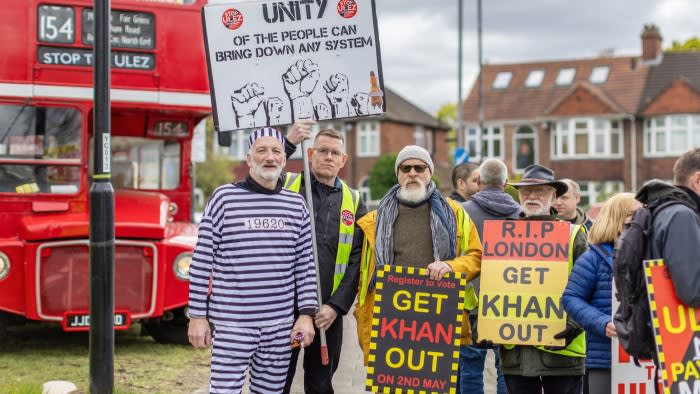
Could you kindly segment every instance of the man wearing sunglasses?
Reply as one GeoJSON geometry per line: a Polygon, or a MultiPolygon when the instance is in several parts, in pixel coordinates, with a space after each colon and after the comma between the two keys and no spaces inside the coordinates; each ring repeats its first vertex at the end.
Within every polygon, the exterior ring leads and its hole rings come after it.
{"type": "MultiPolygon", "coordinates": [[[[357,191],[352,189],[337,176],[349,157],[345,152],[344,137],[341,132],[331,129],[325,129],[318,132],[314,139],[313,146],[307,149],[309,161],[315,225],[322,304],[314,319],[315,326],[326,330],[329,365],[322,365],[319,335],[315,335],[314,340],[304,351],[304,389],[307,394],[333,394],[332,378],[339,365],[343,329],[342,318],[349,310],[356,296],[360,256],[363,238],[361,230],[355,225],[356,219],[366,214],[367,210],[357,191]]],[[[288,141],[294,143],[308,137],[315,121],[296,121],[287,136],[288,141]]],[[[283,176],[285,188],[299,193],[306,198],[305,185],[302,174],[289,172],[283,176]]],[[[292,350],[292,360],[289,367],[284,393],[290,393],[300,349],[292,350]]]]}
{"type": "MultiPolygon", "coordinates": [[[[476,227],[458,202],[443,197],[431,180],[434,168],[430,154],[422,147],[411,145],[403,148],[396,157],[395,168],[399,184],[392,187],[380,202],[377,210],[369,213],[357,222],[365,234],[360,268],[359,293],[354,315],[357,321],[358,339],[364,354],[364,361],[367,366],[375,294],[376,272],[383,266],[389,264],[414,267],[427,269],[430,279],[439,280],[448,272],[463,272],[469,281],[480,274],[482,249],[476,227]]],[[[461,343],[471,344],[470,321],[464,314],[461,335],[461,343]]]]}

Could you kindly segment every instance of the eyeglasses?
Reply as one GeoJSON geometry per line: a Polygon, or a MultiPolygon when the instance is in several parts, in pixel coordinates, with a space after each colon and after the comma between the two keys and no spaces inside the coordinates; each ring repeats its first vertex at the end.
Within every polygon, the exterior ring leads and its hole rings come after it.
{"type": "Polygon", "coordinates": [[[334,158],[338,158],[342,156],[343,152],[335,150],[331,150],[326,148],[314,148],[314,151],[323,156],[327,156],[329,154],[334,158]]]}
{"type": "Polygon", "coordinates": [[[518,191],[520,195],[526,196],[535,194],[538,197],[542,197],[548,193],[552,191],[552,188],[526,188],[520,187],[518,191]]]}
{"type": "Polygon", "coordinates": [[[417,174],[418,172],[419,174],[424,172],[428,166],[426,165],[400,165],[399,168],[402,173],[409,173],[413,168],[417,174]]]}

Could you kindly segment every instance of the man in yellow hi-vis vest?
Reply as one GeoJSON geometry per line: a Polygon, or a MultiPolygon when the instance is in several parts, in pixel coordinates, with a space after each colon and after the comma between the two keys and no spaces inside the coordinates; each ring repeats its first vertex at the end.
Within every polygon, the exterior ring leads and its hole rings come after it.
{"type": "MultiPolygon", "coordinates": [[[[322,304],[314,319],[315,326],[326,330],[327,345],[329,356],[329,365],[322,365],[320,350],[319,335],[316,335],[312,344],[304,349],[304,389],[307,394],[333,394],[332,378],[338,366],[342,342],[342,316],[347,314],[356,296],[360,256],[363,239],[362,231],[355,225],[355,221],[364,215],[367,211],[357,191],[352,189],[337,176],[347,161],[343,134],[333,129],[319,130],[312,147],[308,149],[309,164],[312,177],[311,182],[318,256],[317,257],[322,297],[322,304]]],[[[284,187],[300,194],[306,198],[305,184],[303,180],[303,174],[288,173],[284,175],[284,187]]],[[[285,387],[285,393],[289,393],[295,372],[299,349],[294,349],[285,387]]],[[[301,121],[294,124],[290,132],[301,135],[309,135],[298,131],[311,127],[314,121],[301,121]]]]}
{"type": "MultiPolygon", "coordinates": [[[[543,346],[503,345],[500,350],[501,366],[505,379],[508,394],[580,394],[583,389],[583,376],[585,372],[585,338],[582,326],[567,315],[566,329],[554,335],[554,339],[565,339],[565,345],[560,347],[543,346]]],[[[538,165],[531,165],[524,170],[521,182],[511,184],[518,189],[524,217],[520,220],[547,221],[561,220],[552,207],[553,201],[567,192],[568,187],[566,183],[556,180],[551,169],[538,165]]],[[[569,251],[569,274],[575,260],[587,250],[586,233],[580,225],[571,224],[569,251]]]]}

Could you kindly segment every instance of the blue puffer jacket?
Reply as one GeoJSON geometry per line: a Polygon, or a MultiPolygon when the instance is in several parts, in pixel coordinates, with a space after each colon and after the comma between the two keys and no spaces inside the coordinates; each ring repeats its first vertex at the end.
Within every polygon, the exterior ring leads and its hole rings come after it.
{"type": "Polygon", "coordinates": [[[595,245],[589,244],[590,248],[578,258],[570,276],[562,298],[565,310],[576,321],[583,326],[586,332],[587,352],[586,367],[596,369],[611,369],[611,341],[605,334],[606,324],[612,320],[611,316],[613,264],[612,257],[613,245],[609,243],[595,245]]]}

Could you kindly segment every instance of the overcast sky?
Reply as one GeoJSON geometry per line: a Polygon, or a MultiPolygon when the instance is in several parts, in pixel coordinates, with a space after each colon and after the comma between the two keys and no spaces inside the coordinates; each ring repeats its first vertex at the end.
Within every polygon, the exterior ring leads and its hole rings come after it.
{"type": "MultiPolygon", "coordinates": [[[[508,63],[598,56],[603,50],[613,49],[615,55],[639,55],[641,51],[640,35],[644,24],[654,23],[660,28],[664,47],[670,46],[673,40],[684,41],[690,37],[700,35],[700,0],[595,0],[581,1],[559,0],[483,0],[483,55],[485,63],[508,63]]],[[[386,85],[433,115],[442,104],[457,101],[458,0],[375,0],[377,8],[384,79],[386,85]]],[[[467,96],[477,75],[478,69],[476,0],[464,0],[463,27],[463,97],[467,96]]]]}

